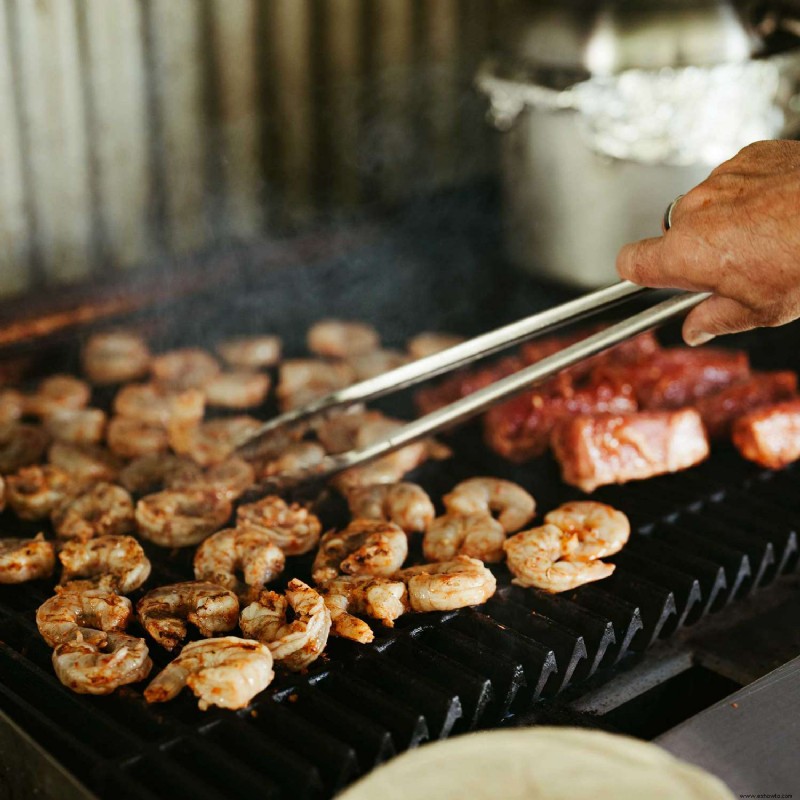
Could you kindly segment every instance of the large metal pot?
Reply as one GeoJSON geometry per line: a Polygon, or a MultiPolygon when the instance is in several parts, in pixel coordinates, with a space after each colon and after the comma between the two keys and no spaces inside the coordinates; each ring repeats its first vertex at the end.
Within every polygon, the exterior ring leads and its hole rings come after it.
{"type": "Polygon", "coordinates": [[[575,286],[593,287],[614,281],[616,252],[628,241],[658,234],[663,210],[672,198],[703,180],[713,167],[753,140],[791,135],[796,128],[799,55],[792,51],[765,57],[763,41],[729,3],[640,0],[636,2],[527,2],[516,0],[505,5],[504,51],[481,68],[477,84],[491,99],[491,120],[500,131],[506,242],[509,257],[516,265],[535,274],[575,286]]]}

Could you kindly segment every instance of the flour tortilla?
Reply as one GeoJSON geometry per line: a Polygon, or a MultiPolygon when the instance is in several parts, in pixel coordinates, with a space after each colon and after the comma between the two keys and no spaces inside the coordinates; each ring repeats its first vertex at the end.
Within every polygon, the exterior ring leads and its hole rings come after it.
{"type": "Polygon", "coordinates": [[[700,800],[733,800],[733,795],[719,779],[694,766],[681,761],[655,745],[628,737],[577,728],[539,727],[535,728],[475,733],[424,746],[395,758],[337,796],[337,800],[527,800],[700,800]]]}

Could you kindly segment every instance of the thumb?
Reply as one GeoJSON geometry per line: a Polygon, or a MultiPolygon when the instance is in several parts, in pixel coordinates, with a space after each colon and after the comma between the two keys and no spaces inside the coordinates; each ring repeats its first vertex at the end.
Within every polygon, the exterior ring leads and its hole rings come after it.
{"type": "Polygon", "coordinates": [[[690,346],[702,345],[719,335],[737,333],[755,328],[758,324],[752,311],[734,300],[716,295],[714,295],[702,303],[690,312],[683,324],[683,339],[690,346]]]}

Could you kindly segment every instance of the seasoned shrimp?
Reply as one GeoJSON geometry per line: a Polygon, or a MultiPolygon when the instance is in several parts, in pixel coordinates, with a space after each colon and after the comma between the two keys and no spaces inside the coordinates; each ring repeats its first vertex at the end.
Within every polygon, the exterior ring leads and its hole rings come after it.
{"type": "Polygon", "coordinates": [[[60,409],[82,409],[88,404],[91,397],[91,389],[86,382],[69,375],[53,375],[43,380],[34,393],[25,397],[24,408],[26,414],[45,417],[60,409]]]}
{"type": "Polygon", "coordinates": [[[101,481],[73,499],[65,500],[50,515],[57,536],[62,539],[90,539],[96,536],[125,534],[134,529],[134,508],[131,496],[123,487],[101,481]]]}
{"type": "Polygon", "coordinates": [[[244,409],[259,406],[263,403],[268,393],[271,382],[269,376],[263,373],[243,371],[221,373],[205,384],[203,388],[209,406],[236,409],[244,409]]]}
{"type": "Polygon", "coordinates": [[[506,538],[506,534],[501,524],[486,512],[462,515],[449,513],[434,520],[425,532],[423,539],[423,552],[427,560],[441,562],[450,560],[460,554],[479,559],[484,562],[500,562],[503,557],[503,545],[506,538]]]}
{"type": "Polygon", "coordinates": [[[151,565],[138,541],[131,536],[107,535],[85,541],[73,540],[64,544],[58,556],[63,567],[61,583],[64,584],[75,578],[100,578],[106,575],[113,576],[119,594],[128,594],[141,586],[150,575],[151,565]]]}
{"type": "Polygon", "coordinates": [[[254,503],[240,506],[237,511],[237,527],[253,527],[267,532],[278,547],[287,555],[301,555],[313,549],[319,540],[322,527],[320,520],[305,507],[297,503],[287,504],[281,497],[269,495],[254,503]]]}
{"type": "Polygon", "coordinates": [[[408,610],[408,593],[404,582],[390,578],[367,576],[340,576],[328,582],[319,590],[331,615],[333,633],[338,636],[362,643],[368,643],[374,639],[374,635],[370,627],[362,620],[352,614],[363,614],[381,621],[386,627],[393,627],[395,620],[408,610]]]}
{"type": "Polygon", "coordinates": [[[408,538],[399,526],[387,521],[355,519],[342,532],[330,531],[323,535],[312,568],[312,577],[317,584],[323,584],[335,578],[341,573],[353,575],[390,576],[400,569],[408,553],[408,538]]]}
{"type": "Polygon", "coordinates": [[[237,416],[216,419],[196,425],[173,424],[168,427],[169,443],[176,453],[188,456],[203,466],[207,466],[220,463],[231,457],[239,445],[249,434],[257,429],[262,423],[250,416],[237,416]]]}
{"type": "Polygon", "coordinates": [[[446,611],[483,603],[493,595],[496,589],[496,578],[480,560],[460,555],[451,561],[433,564],[424,564],[408,568],[398,573],[396,577],[405,581],[408,587],[408,597],[411,608],[417,612],[446,611]]]}
{"type": "Polygon", "coordinates": [[[0,426],[4,426],[11,423],[18,422],[24,414],[25,397],[20,391],[13,389],[4,389],[0,391],[0,426]]]}
{"type": "Polygon", "coordinates": [[[551,592],[563,592],[593,581],[604,579],[612,574],[615,566],[598,560],[590,561],[574,561],[569,558],[578,546],[577,536],[563,531],[553,523],[521,532],[509,538],[504,545],[508,568],[514,576],[513,583],[526,587],[535,587],[551,592]]]}
{"type": "Polygon", "coordinates": [[[79,632],[72,639],[56,646],[52,658],[56,675],[63,684],[77,693],[99,695],[109,694],[120,686],[139,682],[148,676],[152,668],[152,662],[144,639],[120,633],[109,632],[103,645],[84,640],[79,632]]]}
{"type": "Polygon", "coordinates": [[[181,481],[199,480],[202,476],[202,469],[190,459],[169,454],[150,454],[136,459],[124,467],[119,474],[119,481],[123,487],[133,494],[142,495],[157,491],[181,481]]]}
{"type": "Polygon", "coordinates": [[[194,573],[197,580],[210,581],[234,591],[242,602],[254,599],[265,585],[279,576],[285,567],[285,554],[273,541],[269,532],[251,527],[228,528],[213,534],[198,547],[194,557],[194,573]],[[237,576],[241,572],[242,580],[237,576]]]}
{"type": "Polygon", "coordinates": [[[343,362],[333,363],[315,359],[292,359],[282,362],[279,368],[279,377],[276,389],[276,394],[280,408],[284,411],[305,405],[306,403],[349,385],[355,381],[355,374],[352,367],[343,362]]]}
{"type": "Polygon", "coordinates": [[[75,637],[79,631],[86,642],[103,646],[107,640],[106,632],[124,632],[132,617],[132,604],[127,598],[117,594],[106,587],[89,586],[85,587],[75,585],[83,582],[75,582],[66,586],[56,587],[56,594],[44,602],[36,611],[36,622],[40,633],[50,647],[54,647],[75,637]]]}
{"type": "Polygon", "coordinates": [[[302,670],[319,657],[325,648],[331,626],[331,616],[320,594],[297,578],[289,581],[284,597],[273,591],[262,591],[257,600],[243,609],[240,618],[240,626],[244,635],[267,645],[275,661],[292,671],[302,670]],[[293,614],[292,622],[286,618],[290,607],[293,614]]]}
{"type": "Polygon", "coordinates": [[[187,621],[193,624],[204,637],[210,637],[216,634],[229,631],[236,626],[239,613],[239,601],[233,592],[217,584],[203,581],[187,581],[157,588],[150,591],[137,602],[137,613],[144,628],[161,646],[171,651],[185,639],[188,633],[187,621]]]}
{"type": "Polygon", "coordinates": [[[45,430],[55,439],[78,444],[97,444],[102,440],[106,429],[106,414],[102,410],[95,408],[72,409],[68,408],[58,408],[46,416],[43,421],[45,430]]]}
{"type": "Polygon", "coordinates": [[[268,647],[260,642],[230,636],[188,643],[175,659],[150,682],[143,694],[148,703],[165,702],[174,698],[187,685],[199,699],[198,706],[202,711],[213,705],[230,709],[238,709],[247,706],[255,695],[264,690],[274,678],[273,659],[268,647]]]}
{"type": "Polygon", "coordinates": [[[153,454],[165,453],[169,447],[168,437],[165,429],[159,425],[155,425],[127,417],[115,416],[109,422],[106,436],[109,449],[118,456],[131,459],[153,454]]]}
{"type": "Polygon", "coordinates": [[[142,338],[133,332],[119,330],[99,333],[90,336],[81,354],[83,370],[90,381],[95,384],[106,384],[121,383],[141,378],[149,371],[151,355],[148,346],[142,338]]]}
{"type": "Polygon", "coordinates": [[[49,516],[51,512],[68,498],[73,496],[78,489],[79,484],[66,472],[52,465],[23,467],[16,473],[6,477],[6,492],[9,505],[20,519],[34,520],[43,519],[49,516]]]}
{"type": "Polygon", "coordinates": [[[12,538],[0,538],[0,584],[15,584],[50,577],[55,567],[55,548],[51,542],[46,541],[41,533],[32,539],[12,538]]]}
{"type": "Polygon", "coordinates": [[[353,517],[365,519],[380,519],[392,522],[399,526],[407,533],[426,530],[434,519],[435,511],[433,504],[425,490],[417,484],[404,482],[395,484],[380,484],[352,489],[347,496],[348,504],[353,517]]]}
{"type": "Polygon", "coordinates": [[[253,467],[241,458],[235,457],[195,474],[190,472],[178,473],[168,481],[168,488],[179,490],[193,490],[210,491],[225,499],[232,501],[237,499],[255,483],[255,473],[253,467]]]}
{"type": "Polygon", "coordinates": [[[283,473],[292,473],[311,469],[319,464],[324,458],[326,454],[325,449],[317,442],[301,441],[289,445],[279,456],[267,461],[261,472],[262,477],[269,477],[283,473]]]}
{"type": "Polygon", "coordinates": [[[120,469],[121,463],[117,457],[101,447],[94,445],[81,445],[57,441],[48,449],[48,462],[68,473],[77,481],[100,481],[115,482],[120,469]]]}
{"type": "Polygon", "coordinates": [[[462,515],[480,512],[489,513],[493,511],[499,512],[498,520],[508,534],[521,529],[535,514],[535,500],[528,492],[518,485],[510,481],[494,478],[477,477],[461,482],[448,494],[443,497],[443,502],[448,512],[462,515]]]}
{"type": "Polygon", "coordinates": [[[349,357],[347,361],[354,371],[356,380],[363,381],[397,368],[401,366],[408,361],[407,356],[399,351],[387,349],[379,349],[349,357]]]}
{"type": "Polygon", "coordinates": [[[222,528],[229,519],[232,509],[230,501],[213,491],[195,490],[165,490],[142,498],[136,504],[135,517],[139,534],[144,538],[164,547],[183,547],[197,544],[214,532],[222,528]]]}
{"type": "Polygon", "coordinates": [[[423,332],[410,339],[407,343],[408,352],[412,359],[419,359],[440,352],[464,341],[464,337],[453,334],[437,332],[423,332]]]}
{"type": "Polygon", "coordinates": [[[23,423],[9,423],[0,426],[0,474],[7,474],[16,472],[21,468],[38,462],[46,449],[49,439],[48,434],[40,427],[23,423]]]}
{"type": "Polygon", "coordinates": [[[151,372],[154,382],[174,390],[200,389],[220,373],[220,365],[212,355],[199,348],[184,348],[171,351],[152,358],[150,365],[151,372]]]}
{"type": "Polygon", "coordinates": [[[151,425],[164,426],[171,424],[197,424],[203,417],[205,409],[205,395],[200,389],[188,389],[184,391],[175,391],[149,383],[128,385],[121,388],[115,397],[113,407],[117,415],[132,418],[151,425]]]}
{"type": "Polygon", "coordinates": [[[317,322],[307,332],[307,346],[310,351],[323,357],[344,358],[361,354],[377,349],[380,344],[380,339],[376,330],[370,325],[359,322],[328,319],[317,322]]]}
{"type": "Polygon", "coordinates": [[[216,351],[228,365],[235,368],[250,369],[256,369],[273,366],[280,360],[282,344],[280,337],[272,335],[260,335],[262,336],[241,337],[225,341],[217,345],[216,351]]]}
{"type": "Polygon", "coordinates": [[[570,560],[591,560],[605,557],[619,552],[629,539],[630,533],[630,524],[625,514],[607,505],[592,501],[573,501],[562,505],[545,516],[545,523],[555,525],[568,535],[577,535],[578,545],[570,554],[570,560]]]}

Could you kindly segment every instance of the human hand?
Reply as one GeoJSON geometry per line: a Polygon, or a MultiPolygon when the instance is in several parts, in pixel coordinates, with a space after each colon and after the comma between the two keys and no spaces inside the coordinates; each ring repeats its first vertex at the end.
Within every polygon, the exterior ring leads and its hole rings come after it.
{"type": "Polygon", "coordinates": [[[683,338],[690,345],[701,345],[718,335],[785,324],[800,317],[800,141],[763,141],[748,146],[713,171],[708,178],[680,199],[673,210],[670,229],[662,236],[624,245],[616,259],[620,277],[645,286],[710,292],[714,295],[691,311],[683,325],[683,338]]]}

